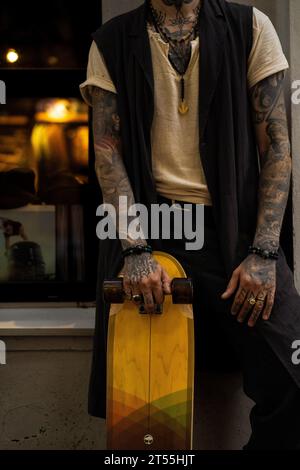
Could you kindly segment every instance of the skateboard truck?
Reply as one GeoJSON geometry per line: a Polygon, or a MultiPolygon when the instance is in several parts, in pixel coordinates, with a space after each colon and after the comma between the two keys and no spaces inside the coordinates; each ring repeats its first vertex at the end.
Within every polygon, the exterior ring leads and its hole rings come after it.
{"type": "MultiPolygon", "coordinates": [[[[163,312],[163,305],[161,304],[155,304],[155,307],[154,314],[162,314],[163,312]]],[[[139,307],[139,313],[144,315],[148,313],[147,312],[143,303],[139,307]]]]}
{"type": "MultiPolygon", "coordinates": [[[[171,293],[173,304],[188,304],[192,303],[193,299],[193,286],[191,278],[173,278],[171,285],[171,293]]],[[[105,280],[103,284],[103,293],[105,302],[109,303],[120,304],[124,303],[126,299],[126,295],[123,288],[123,279],[124,278],[120,277],[109,280],[105,280]]],[[[158,305],[157,303],[155,310],[155,314],[162,314],[163,305],[158,305]]],[[[142,315],[147,313],[143,304],[139,305],[139,311],[142,315]]]]}

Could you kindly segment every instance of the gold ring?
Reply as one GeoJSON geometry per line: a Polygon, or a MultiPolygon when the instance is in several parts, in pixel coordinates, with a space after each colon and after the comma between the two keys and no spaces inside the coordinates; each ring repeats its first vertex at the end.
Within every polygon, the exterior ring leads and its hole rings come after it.
{"type": "Polygon", "coordinates": [[[132,300],[135,302],[141,302],[142,300],[142,296],[140,294],[136,294],[132,296],[132,300]]]}
{"type": "Polygon", "coordinates": [[[248,300],[249,304],[252,306],[254,306],[256,303],[257,302],[255,298],[254,297],[250,297],[248,300]]]}

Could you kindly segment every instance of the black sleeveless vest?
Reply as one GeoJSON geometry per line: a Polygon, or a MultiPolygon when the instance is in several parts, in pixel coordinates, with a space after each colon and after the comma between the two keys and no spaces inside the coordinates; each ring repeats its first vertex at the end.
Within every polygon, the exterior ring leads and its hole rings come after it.
{"type": "MultiPolygon", "coordinates": [[[[199,124],[200,130],[200,155],[212,201],[215,220],[217,224],[221,251],[229,279],[233,270],[247,255],[247,248],[253,239],[256,227],[258,196],[259,167],[247,83],[247,60],[252,47],[253,7],[230,3],[224,0],[202,0],[200,27],[200,74],[199,78],[200,104],[199,124]]],[[[92,35],[102,54],[117,91],[118,109],[121,121],[122,153],[126,169],[134,192],[135,200],[148,206],[156,201],[157,195],[151,165],[151,129],[154,107],[154,81],[150,47],[146,24],[147,11],[145,3],[139,8],[113,19],[105,24],[92,35]]],[[[118,240],[100,241],[97,289],[97,310],[93,360],[89,396],[89,411],[92,415],[105,417],[105,402],[106,346],[109,305],[105,304],[102,294],[103,278],[116,276],[122,265],[121,246],[118,240]]],[[[155,249],[160,249],[159,241],[150,241],[155,249]]]]}
{"type": "MultiPolygon", "coordinates": [[[[208,186],[212,199],[214,214],[220,236],[220,244],[227,273],[231,274],[234,267],[243,256],[248,242],[254,236],[256,225],[259,168],[256,144],[252,122],[247,83],[247,61],[252,46],[253,14],[252,7],[229,3],[224,0],[204,0],[201,13],[200,26],[200,114],[199,118],[200,134],[200,154],[208,186]]],[[[156,193],[151,164],[151,125],[153,117],[154,97],[154,81],[149,40],[146,25],[147,8],[145,4],[135,10],[111,20],[94,33],[93,37],[103,56],[112,79],[117,90],[118,107],[122,125],[122,141],[124,162],[131,182],[136,201],[149,205],[156,202],[156,193]]]]}

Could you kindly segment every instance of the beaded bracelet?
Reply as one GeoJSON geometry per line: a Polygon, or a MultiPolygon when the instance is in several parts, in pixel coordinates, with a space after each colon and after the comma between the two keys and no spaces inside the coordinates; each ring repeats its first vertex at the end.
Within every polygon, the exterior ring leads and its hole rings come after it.
{"type": "Polygon", "coordinates": [[[122,257],[124,258],[133,255],[139,255],[143,253],[148,253],[152,254],[153,252],[153,250],[151,246],[149,245],[136,245],[136,246],[125,249],[122,253],[122,257]]]}
{"type": "Polygon", "coordinates": [[[258,247],[252,246],[250,246],[248,251],[250,255],[251,254],[255,254],[259,256],[264,259],[268,259],[277,260],[279,256],[278,251],[269,251],[258,247]]]}

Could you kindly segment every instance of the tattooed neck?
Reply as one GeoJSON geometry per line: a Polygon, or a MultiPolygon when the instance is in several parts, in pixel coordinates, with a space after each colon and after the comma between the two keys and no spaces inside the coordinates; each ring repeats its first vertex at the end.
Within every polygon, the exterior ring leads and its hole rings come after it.
{"type": "Polygon", "coordinates": [[[197,32],[198,20],[201,7],[201,0],[184,0],[180,1],[172,0],[153,0],[149,2],[149,22],[153,30],[160,33],[162,39],[170,44],[169,55],[169,59],[173,66],[179,74],[184,75],[189,64],[191,53],[191,41],[195,39],[197,32]]]}

